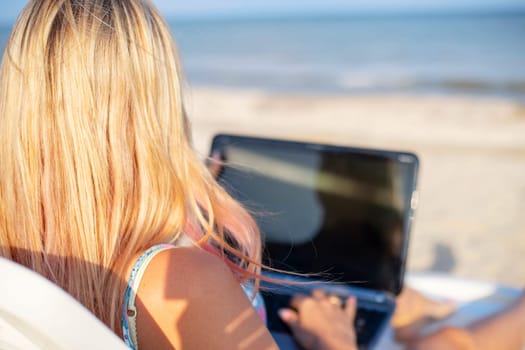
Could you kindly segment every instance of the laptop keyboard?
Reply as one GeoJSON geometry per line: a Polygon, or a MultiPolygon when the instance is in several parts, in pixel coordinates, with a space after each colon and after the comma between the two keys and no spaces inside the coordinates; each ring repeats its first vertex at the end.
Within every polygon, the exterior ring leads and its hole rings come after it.
{"type": "MultiPolygon", "coordinates": [[[[389,316],[388,312],[369,307],[358,302],[358,308],[354,325],[359,349],[366,349],[373,339],[374,336],[385,320],[385,318],[389,316]]],[[[268,323],[268,328],[273,332],[290,333],[289,327],[281,321],[277,313],[278,310],[289,306],[291,298],[290,295],[262,292],[265,302],[267,311],[268,323]]]]}

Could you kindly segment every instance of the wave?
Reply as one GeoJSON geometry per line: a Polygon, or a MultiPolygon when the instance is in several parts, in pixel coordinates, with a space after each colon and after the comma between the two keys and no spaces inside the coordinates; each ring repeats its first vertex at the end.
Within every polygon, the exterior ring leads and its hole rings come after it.
{"type": "Polygon", "coordinates": [[[440,79],[428,78],[387,77],[375,76],[367,76],[369,77],[359,76],[355,77],[343,76],[334,83],[343,90],[391,90],[395,89],[404,90],[438,90],[454,92],[458,92],[487,93],[494,92],[506,94],[525,94],[525,81],[491,81],[487,79],[447,78],[440,79]]]}

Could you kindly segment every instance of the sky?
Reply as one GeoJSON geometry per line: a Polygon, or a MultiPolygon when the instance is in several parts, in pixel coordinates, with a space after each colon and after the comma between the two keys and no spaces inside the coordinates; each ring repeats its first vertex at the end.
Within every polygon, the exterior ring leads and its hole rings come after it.
{"type": "MultiPolygon", "coordinates": [[[[495,8],[501,10],[521,8],[525,10],[525,0],[190,0],[153,0],[165,17],[203,16],[226,15],[239,15],[246,14],[251,15],[265,13],[269,14],[292,13],[297,11],[314,13],[320,11],[338,13],[342,11],[372,13],[422,11],[426,12],[463,10],[489,10],[495,8]]],[[[0,22],[6,23],[13,22],[16,17],[26,2],[22,0],[1,0],[0,5],[0,22]]]]}

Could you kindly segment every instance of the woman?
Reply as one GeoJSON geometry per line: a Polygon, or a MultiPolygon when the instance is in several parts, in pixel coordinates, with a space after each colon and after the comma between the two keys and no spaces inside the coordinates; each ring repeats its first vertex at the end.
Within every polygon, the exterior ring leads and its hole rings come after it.
{"type": "Polygon", "coordinates": [[[191,147],[189,126],[184,114],[181,89],[182,79],[177,60],[177,53],[168,28],[150,2],[143,0],[32,0],[24,9],[16,23],[6,48],[0,74],[0,160],[0,255],[29,267],[55,282],[80,301],[135,349],[271,349],[277,348],[239,283],[259,276],[261,244],[258,230],[249,215],[216,184],[191,147]]]}

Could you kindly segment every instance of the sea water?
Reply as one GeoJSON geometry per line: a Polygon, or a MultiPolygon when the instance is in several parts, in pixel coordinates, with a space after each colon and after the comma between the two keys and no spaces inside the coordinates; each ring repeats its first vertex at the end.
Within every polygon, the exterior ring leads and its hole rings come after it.
{"type": "MultiPolygon", "coordinates": [[[[299,17],[217,20],[173,20],[168,22],[177,40],[186,78],[191,85],[262,89],[275,91],[317,93],[412,93],[494,95],[525,100],[525,14],[395,16],[371,16],[367,17],[347,16],[299,17]]],[[[4,46],[10,26],[4,26],[0,31],[0,46],[4,46]]]]}

